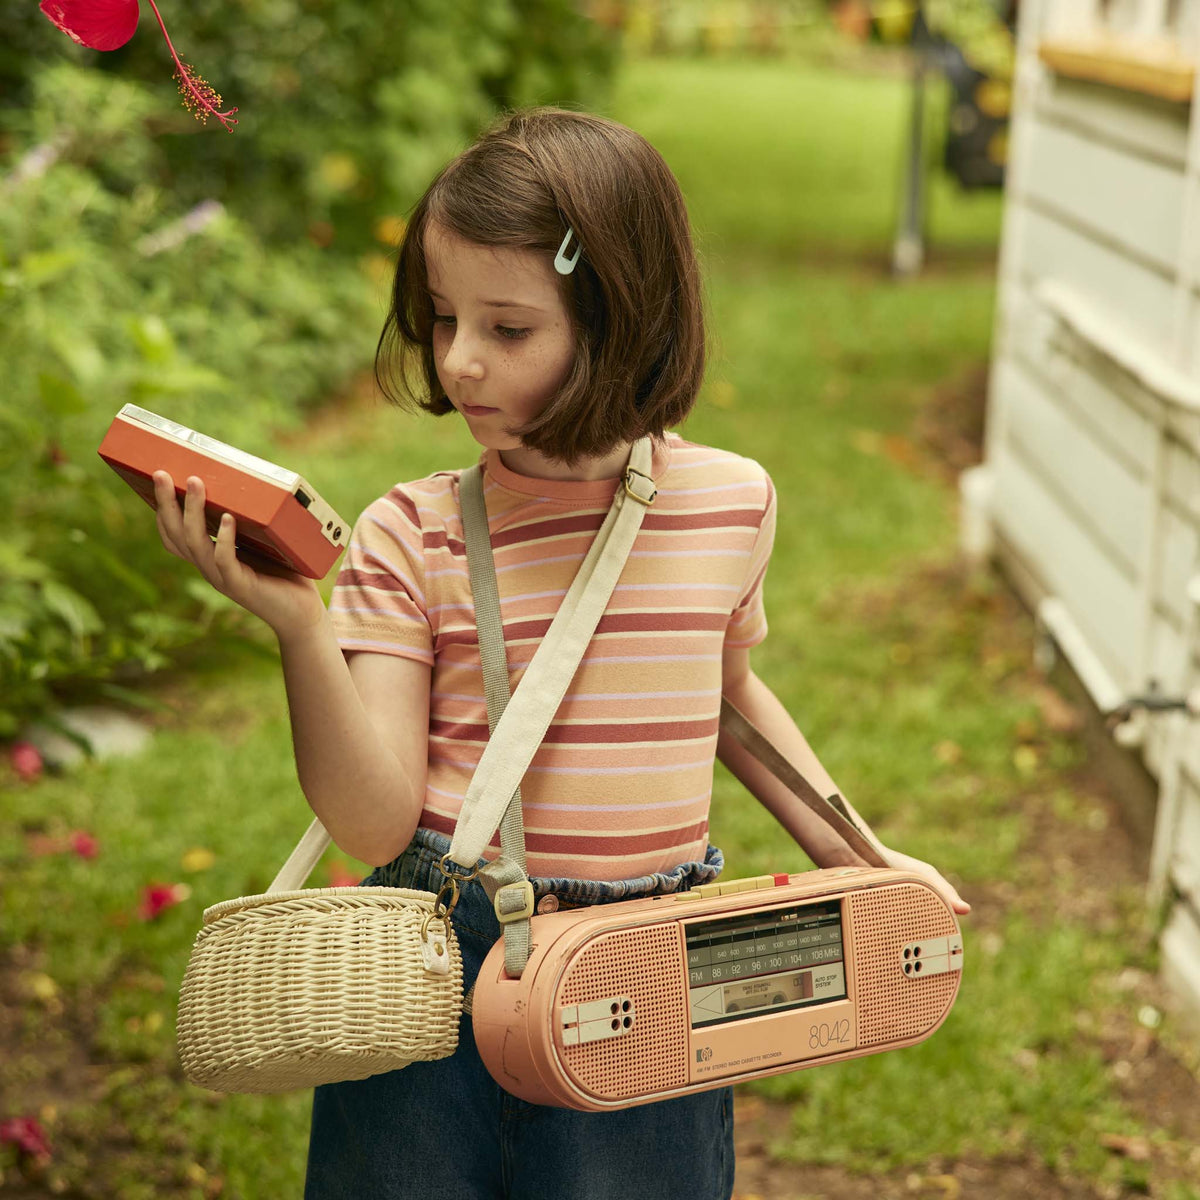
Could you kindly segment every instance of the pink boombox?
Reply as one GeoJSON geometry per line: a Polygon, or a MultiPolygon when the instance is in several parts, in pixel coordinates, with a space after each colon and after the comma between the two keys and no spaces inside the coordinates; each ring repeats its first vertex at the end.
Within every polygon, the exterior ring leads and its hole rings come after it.
{"type": "Polygon", "coordinates": [[[706,885],[691,891],[532,917],[532,954],[519,980],[506,976],[502,940],[486,956],[474,991],[473,1029],[483,1063],[505,1090],[530,1102],[591,1111],[627,1108],[756,1078],[916,1044],[938,1029],[958,995],[964,947],[956,916],[937,891],[917,875],[892,868],[859,867],[759,877],[706,885]]]}

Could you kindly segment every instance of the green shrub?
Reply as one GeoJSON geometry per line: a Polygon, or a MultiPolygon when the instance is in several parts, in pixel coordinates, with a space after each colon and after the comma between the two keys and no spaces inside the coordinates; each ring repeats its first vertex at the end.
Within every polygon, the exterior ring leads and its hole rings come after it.
{"type": "Polygon", "coordinates": [[[166,14],[175,44],[240,110],[237,130],[202,129],[178,103],[164,45],[149,20],[124,49],[102,55],[76,46],[30,5],[0,0],[6,39],[0,51],[0,339],[0,503],[9,519],[0,529],[0,738],[14,735],[24,717],[51,715],[58,702],[100,692],[137,700],[129,686],[203,639],[237,634],[242,614],[163,550],[150,514],[95,454],[104,433],[122,403],[135,402],[271,459],[275,436],[301,424],[305,412],[369,362],[382,317],[377,219],[405,212],[439,166],[505,103],[576,102],[603,79],[610,49],[567,0],[469,0],[465,3],[333,4],[318,0],[192,4],[166,14]]]}

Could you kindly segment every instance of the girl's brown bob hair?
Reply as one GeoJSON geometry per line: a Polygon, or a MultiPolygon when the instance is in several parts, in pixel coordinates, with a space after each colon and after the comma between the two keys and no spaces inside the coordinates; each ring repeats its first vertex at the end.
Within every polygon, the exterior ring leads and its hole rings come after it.
{"type": "Polygon", "coordinates": [[[570,226],[583,250],[573,273],[557,277],[574,330],[577,350],[565,383],[537,417],[512,431],[530,449],[568,464],[609,453],[619,445],[647,434],[658,437],[687,416],[699,391],[705,364],[705,328],[701,281],[685,205],[678,183],[658,152],[637,133],[611,120],[559,108],[541,107],[510,112],[442,170],[413,209],[400,246],[389,312],[375,354],[375,378],[388,401],[442,415],[454,410],[437,377],[432,349],[433,307],[428,291],[423,237],[431,221],[467,240],[484,246],[525,248],[546,253],[548,267],[570,226]]]}

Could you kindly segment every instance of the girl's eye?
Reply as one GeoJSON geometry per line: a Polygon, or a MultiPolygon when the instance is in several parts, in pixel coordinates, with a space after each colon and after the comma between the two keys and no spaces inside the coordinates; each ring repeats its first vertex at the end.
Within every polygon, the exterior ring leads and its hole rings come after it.
{"type": "Polygon", "coordinates": [[[435,312],[432,318],[435,323],[451,324],[454,322],[455,318],[449,315],[438,314],[435,312]]]}
{"type": "Polygon", "coordinates": [[[503,338],[511,340],[518,340],[527,337],[531,332],[531,328],[516,328],[499,325],[495,328],[503,338]]]}

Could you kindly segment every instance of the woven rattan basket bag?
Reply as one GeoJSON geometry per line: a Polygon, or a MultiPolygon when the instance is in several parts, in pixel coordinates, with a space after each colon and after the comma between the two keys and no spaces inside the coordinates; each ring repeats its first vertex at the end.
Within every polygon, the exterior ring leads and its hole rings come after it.
{"type": "Polygon", "coordinates": [[[431,892],[389,887],[294,889],[305,881],[330,839],[319,822],[314,821],[267,893],[224,901],[205,909],[183,981],[177,1015],[177,1045],[185,1075],[194,1084],[219,1092],[279,1092],[371,1076],[410,1064],[449,1056],[457,1049],[462,1000],[462,959],[451,923],[433,917],[436,897],[431,892]],[[442,971],[427,969],[422,949],[422,927],[434,952],[443,954],[442,971]]]}

